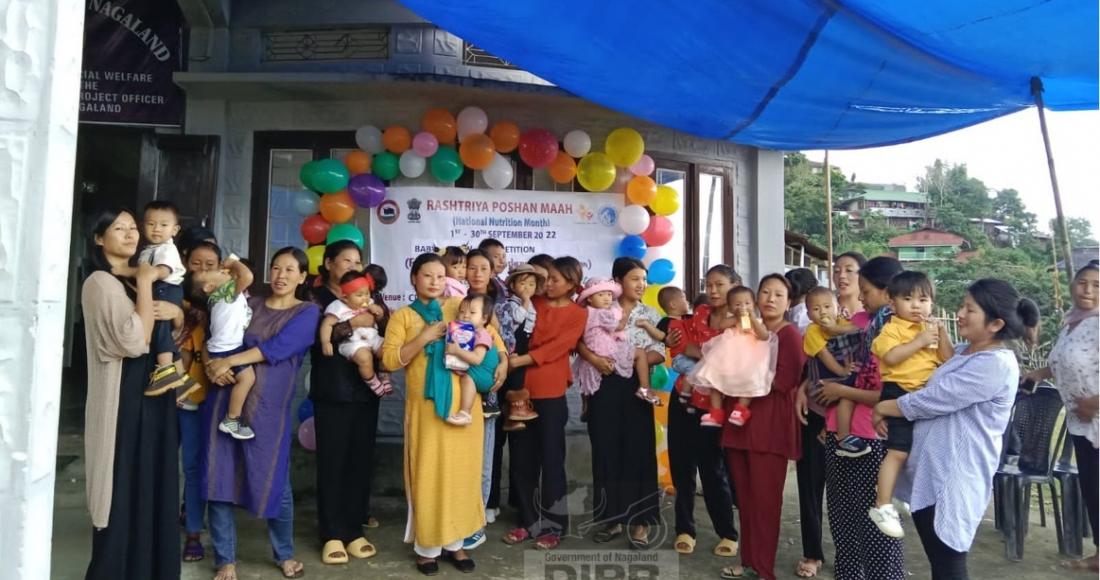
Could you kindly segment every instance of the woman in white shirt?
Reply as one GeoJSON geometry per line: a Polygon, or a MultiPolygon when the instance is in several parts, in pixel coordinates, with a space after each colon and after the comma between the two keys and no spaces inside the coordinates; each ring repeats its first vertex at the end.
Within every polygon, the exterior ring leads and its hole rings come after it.
{"type": "MultiPolygon", "coordinates": [[[[1098,481],[1100,416],[1098,412],[1100,401],[1097,377],[1100,370],[1100,322],[1097,317],[1100,303],[1100,282],[1097,261],[1093,260],[1075,274],[1071,290],[1073,306],[1049,356],[1049,366],[1032,372],[1027,376],[1036,381],[1053,378],[1066,407],[1066,425],[1073,442],[1082,490],[1092,530],[1093,542],[1097,544],[1099,494],[1098,481]]],[[[1062,563],[1069,568],[1097,572],[1100,549],[1091,557],[1062,563]]]]}

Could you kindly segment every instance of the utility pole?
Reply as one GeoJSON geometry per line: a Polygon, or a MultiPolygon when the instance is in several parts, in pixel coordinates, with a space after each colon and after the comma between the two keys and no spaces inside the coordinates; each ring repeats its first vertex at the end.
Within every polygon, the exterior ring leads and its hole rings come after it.
{"type": "Polygon", "coordinates": [[[826,206],[827,228],[826,236],[827,240],[827,253],[828,265],[827,269],[830,289],[834,288],[832,267],[834,262],[833,229],[833,218],[831,194],[831,168],[829,160],[829,151],[826,149],[824,159],[825,183],[825,202],[826,206]]]}
{"type": "Polygon", "coordinates": [[[1058,237],[1062,247],[1063,259],[1066,277],[1071,288],[1075,270],[1067,228],[1060,197],[1060,193],[1046,120],[1042,95],[1043,85],[1040,77],[1031,77],[1031,91],[1036,103],[1040,123],[1040,127],[1045,149],[1056,210],[1056,218],[1060,232],[1053,232],[1054,236],[1058,237]]]}

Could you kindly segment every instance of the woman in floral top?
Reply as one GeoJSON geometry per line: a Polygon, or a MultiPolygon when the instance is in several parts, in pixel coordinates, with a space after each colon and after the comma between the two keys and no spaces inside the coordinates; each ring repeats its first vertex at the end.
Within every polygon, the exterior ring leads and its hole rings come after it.
{"type": "MultiPolygon", "coordinates": [[[[1098,412],[1100,401],[1097,378],[1100,367],[1100,331],[1097,318],[1100,293],[1097,261],[1093,260],[1076,273],[1071,290],[1074,306],[1067,315],[1065,323],[1049,356],[1049,366],[1032,372],[1027,376],[1036,381],[1053,378],[1066,406],[1066,424],[1074,445],[1081,486],[1092,530],[1093,542],[1097,546],[1098,516],[1098,465],[1100,461],[1099,437],[1100,419],[1098,412]]],[[[1068,568],[1097,571],[1099,550],[1091,557],[1064,563],[1068,568]]]]}

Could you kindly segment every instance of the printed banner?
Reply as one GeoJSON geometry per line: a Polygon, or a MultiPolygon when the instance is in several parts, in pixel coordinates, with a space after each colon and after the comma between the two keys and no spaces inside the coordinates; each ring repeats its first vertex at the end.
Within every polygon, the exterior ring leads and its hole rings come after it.
{"type": "Polygon", "coordinates": [[[371,213],[370,234],[371,262],[385,267],[389,280],[384,293],[386,302],[396,307],[410,302],[416,297],[408,278],[411,265],[417,255],[450,245],[468,244],[472,249],[484,238],[495,238],[504,243],[510,263],[524,262],[536,254],[545,253],[556,257],[569,255],[577,258],[585,268],[585,275],[609,276],[618,245],[623,236],[617,222],[623,203],[624,195],[607,193],[528,191],[427,187],[392,187],[387,189],[387,199],[371,213]]]}
{"type": "Polygon", "coordinates": [[[182,15],[175,0],[86,0],[80,108],[79,120],[83,122],[177,126],[183,122],[184,93],[173,83],[172,74],[181,69],[184,56],[181,38],[182,15]]]}

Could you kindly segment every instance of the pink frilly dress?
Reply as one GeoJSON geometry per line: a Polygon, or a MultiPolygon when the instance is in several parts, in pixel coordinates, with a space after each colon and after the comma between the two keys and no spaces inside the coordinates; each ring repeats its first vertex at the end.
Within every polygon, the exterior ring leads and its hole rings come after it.
{"type": "Polygon", "coordinates": [[[729,397],[760,397],[769,394],[775,374],[778,348],[778,337],[770,332],[767,340],[760,340],[755,335],[736,328],[730,328],[701,345],[703,356],[686,378],[695,388],[704,391],[715,389],[729,397]]]}
{"type": "MultiPolygon", "coordinates": [[[[584,344],[594,353],[599,356],[612,358],[614,362],[614,372],[625,378],[632,377],[634,370],[634,348],[627,336],[626,330],[619,330],[622,318],[622,308],[617,304],[613,304],[610,308],[602,309],[587,306],[588,316],[583,338],[584,344]]],[[[574,379],[584,395],[591,395],[598,391],[603,377],[594,365],[578,356],[573,364],[574,379]]]]}
{"type": "Polygon", "coordinates": [[[464,282],[448,276],[445,279],[445,283],[443,295],[444,298],[456,297],[465,298],[468,293],[468,288],[464,282]]]}

